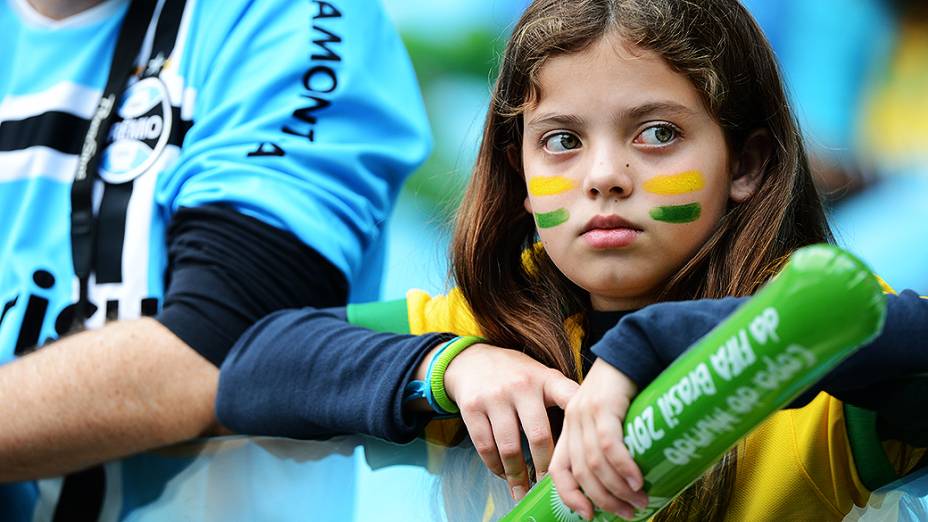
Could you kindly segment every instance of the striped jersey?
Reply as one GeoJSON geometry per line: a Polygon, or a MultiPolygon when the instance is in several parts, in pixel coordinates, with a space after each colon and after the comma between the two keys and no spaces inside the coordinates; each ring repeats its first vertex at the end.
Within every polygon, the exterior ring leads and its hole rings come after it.
{"type": "MultiPolygon", "coordinates": [[[[352,287],[352,300],[377,299],[383,260],[383,227],[403,180],[427,156],[430,146],[427,121],[412,66],[394,29],[377,3],[364,0],[158,0],[135,64],[134,75],[114,106],[116,117],[103,142],[93,200],[94,215],[100,216],[95,239],[96,256],[89,284],[86,327],[98,327],[109,321],[157,314],[164,297],[167,266],[166,228],[177,209],[220,204],[294,234],[342,271],[352,287]]],[[[83,12],[58,22],[42,16],[25,0],[0,0],[0,364],[63,335],[73,322],[80,289],[72,264],[70,238],[71,189],[86,134],[103,92],[129,0],[105,0],[83,12]]],[[[22,496],[0,487],[0,503],[34,520],[52,520],[60,480],[18,485],[22,496]]],[[[124,517],[131,504],[122,500],[119,462],[108,464],[104,520],[124,517]]]]}

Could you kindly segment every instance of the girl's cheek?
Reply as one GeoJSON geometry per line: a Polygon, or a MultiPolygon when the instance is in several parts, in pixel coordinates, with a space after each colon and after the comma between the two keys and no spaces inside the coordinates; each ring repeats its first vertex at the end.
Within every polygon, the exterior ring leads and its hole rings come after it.
{"type": "MultiPolygon", "coordinates": [[[[535,198],[546,198],[554,196],[558,196],[573,191],[576,187],[576,182],[564,176],[534,176],[528,180],[528,191],[531,196],[535,198]]],[[[564,224],[569,220],[570,214],[566,208],[560,208],[547,212],[538,212],[534,213],[536,224],[539,228],[543,229],[552,228],[564,224]]]]}
{"type": "Polygon", "coordinates": [[[572,180],[563,176],[536,176],[529,179],[528,186],[528,190],[530,195],[538,197],[543,196],[552,196],[559,195],[572,190],[576,187],[576,183],[572,180]]]}
{"type": "MultiPolygon", "coordinates": [[[[659,175],[649,179],[642,184],[642,189],[646,192],[659,196],[677,196],[695,193],[701,191],[705,186],[705,178],[699,170],[689,170],[680,173],[665,175],[659,175]]],[[[676,205],[659,205],[650,209],[649,216],[656,221],[675,224],[683,224],[695,222],[699,219],[702,213],[702,206],[699,201],[676,205]]]]}
{"type": "Polygon", "coordinates": [[[550,212],[536,213],[534,215],[537,227],[544,229],[555,227],[567,222],[570,216],[568,210],[564,208],[561,208],[550,212]]]}
{"type": "Polygon", "coordinates": [[[694,202],[689,204],[666,206],[660,206],[652,208],[649,213],[652,219],[662,222],[676,224],[683,224],[695,222],[700,218],[702,208],[699,202],[694,202]]]}

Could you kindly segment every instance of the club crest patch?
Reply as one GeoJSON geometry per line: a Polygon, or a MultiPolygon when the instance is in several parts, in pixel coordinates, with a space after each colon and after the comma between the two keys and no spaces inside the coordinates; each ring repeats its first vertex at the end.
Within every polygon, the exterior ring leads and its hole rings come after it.
{"type": "Polygon", "coordinates": [[[129,182],[147,171],[159,158],[166,146],[170,135],[173,119],[170,100],[167,89],[163,82],[157,77],[147,77],[134,84],[125,92],[107,140],[108,144],[102,156],[99,171],[101,178],[108,183],[117,184],[129,182]]]}

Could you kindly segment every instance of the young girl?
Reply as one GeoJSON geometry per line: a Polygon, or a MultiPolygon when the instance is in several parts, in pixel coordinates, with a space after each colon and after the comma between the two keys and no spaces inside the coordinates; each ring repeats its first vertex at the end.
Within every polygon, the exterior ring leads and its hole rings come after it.
{"type": "MultiPolygon", "coordinates": [[[[374,332],[345,323],[343,312],[306,310],[276,313],[249,330],[223,365],[217,407],[219,418],[228,428],[244,433],[306,437],[362,432],[398,441],[411,440],[434,413],[459,412],[478,452],[491,471],[505,476],[516,499],[530,486],[520,441],[524,432],[537,473],[546,472],[554,444],[546,407],[566,405],[593,359],[588,348],[625,313],[659,301],[751,294],[776,272],[791,252],[802,246],[831,239],[771,50],[751,18],[736,0],[590,0],[575,2],[540,0],[531,4],[515,28],[500,68],[474,172],[457,219],[453,249],[454,275],[460,290],[434,300],[412,293],[398,311],[410,336],[374,332]],[[426,332],[482,335],[486,343],[460,338],[449,344],[447,335],[426,332]]],[[[756,446],[746,446],[729,454],[658,517],[665,519],[684,513],[698,520],[745,519],[758,512],[729,502],[738,480],[755,457],[756,446]]],[[[628,516],[647,501],[637,467],[623,466],[620,474],[601,475],[606,484],[588,481],[584,489],[602,508],[628,516]]],[[[811,518],[822,519],[850,506],[823,496],[818,503],[801,506],[811,518]]],[[[846,469],[834,469],[837,483],[853,480],[853,461],[845,458],[846,469]]],[[[788,518],[789,512],[770,504],[759,508],[769,518],[788,518]]],[[[782,467],[783,482],[794,485],[803,478],[795,468],[782,467]]],[[[777,436],[785,418],[778,414],[769,423],[777,436]]],[[[354,315],[352,323],[375,326],[378,322],[354,315]]]]}

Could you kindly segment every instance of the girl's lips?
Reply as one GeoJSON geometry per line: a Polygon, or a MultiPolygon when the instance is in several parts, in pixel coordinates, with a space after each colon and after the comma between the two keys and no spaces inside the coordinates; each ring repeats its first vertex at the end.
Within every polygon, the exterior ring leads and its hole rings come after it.
{"type": "Polygon", "coordinates": [[[642,230],[632,223],[617,215],[599,215],[592,218],[583,229],[582,236],[593,249],[612,249],[625,247],[631,244],[642,230]]]}
{"type": "Polygon", "coordinates": [[[640,232],[639,230],[628,228],[614,228],[604,229],[594,228],[582,234],[583,239],[587,242],[589,246],[595,249],[614,249],[628,246],[634,242],[640,232]]]}

